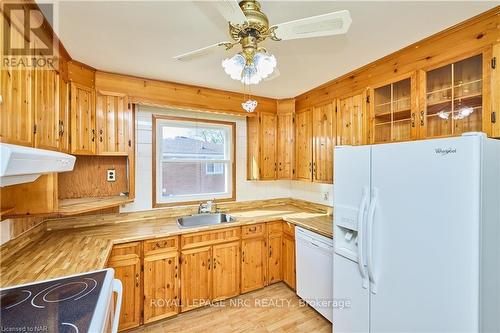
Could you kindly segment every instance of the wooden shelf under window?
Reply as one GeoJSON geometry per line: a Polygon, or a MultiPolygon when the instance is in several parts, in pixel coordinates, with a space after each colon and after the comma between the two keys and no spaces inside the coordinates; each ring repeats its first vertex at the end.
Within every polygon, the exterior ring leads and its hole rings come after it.
{"type": "Polygon", "coordinates": [[[80,214],[105,209],[116,207],[126,203],[132,202],[133,200],[126,196],[114,196],[110,197],[99,197],[87,198],[65,199],[59,200],[59,209],[58,213],[62,216],[67,216],[80,214]]]}

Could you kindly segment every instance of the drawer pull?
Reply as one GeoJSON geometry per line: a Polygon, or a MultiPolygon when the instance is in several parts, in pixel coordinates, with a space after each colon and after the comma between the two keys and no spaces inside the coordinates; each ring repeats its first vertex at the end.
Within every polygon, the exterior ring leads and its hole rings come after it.
{"type": "Polygon", "coordinates": [[[255,232],[257,228],[256,227],[256,226],[252,227],[248,229],[250,232],[255,232]]]}

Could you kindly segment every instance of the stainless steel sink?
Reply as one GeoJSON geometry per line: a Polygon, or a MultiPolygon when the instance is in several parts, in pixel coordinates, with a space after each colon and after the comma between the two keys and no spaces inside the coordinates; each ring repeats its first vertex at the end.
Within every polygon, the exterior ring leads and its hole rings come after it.
{"type": "Polygon", "coordinates": [[[227,214],[223,213],[218,213],[210,214],[199,214],[188,216],[182,217],[177,219],[177,223],[180,228],[189,228],[205,226],[214,225],[225,223],[234,222],[235,218],[227,214]]]}

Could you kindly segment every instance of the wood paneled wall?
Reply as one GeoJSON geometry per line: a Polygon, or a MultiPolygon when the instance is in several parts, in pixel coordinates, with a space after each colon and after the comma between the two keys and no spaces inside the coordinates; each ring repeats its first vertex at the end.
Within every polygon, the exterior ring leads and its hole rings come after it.
{"type": "MultiPolygon", "coordinates": [[[[153,106],[168,107],[191,110],[242,115],[246,115],[246,112],[242,109],[241,104],[244,98],[243,94],[215,89],[169,82],[141,78],[97,71],[96,74],[96,89],[106,91],[110,91],[122,93],[130,96],[131,102],[141,104],[153,106]]],[[[268,112],[276,112],[276,99],[253,96],[259,103],[258,109],[268,112]]]]}
{"type": "Polygon", "coordinates": [[[450,59],[471,54],[494,44],[500,42],[500,5],[493,9],[418,42],[378,60],[338,78],[324,84],[296,97],[296,109],[301,110],[339,97],[352,95],[352,92],[360,91],[382,82],[395,81],[403,75],[424,68],[444,63],[450,59]]]}
{"type": "Polygon", "coordinates": [[[92,197],[103,197],[116,196],[123,192],[128,192],[127,163],[127,156],[77,156],[75,166],[73,171],[58,174],[59,178],[58,189],[59,195],[59,199],[66,199],[92,197]],[[106,169],[116,169],[116,182],[110,182],[106,180],[106,169]]]}

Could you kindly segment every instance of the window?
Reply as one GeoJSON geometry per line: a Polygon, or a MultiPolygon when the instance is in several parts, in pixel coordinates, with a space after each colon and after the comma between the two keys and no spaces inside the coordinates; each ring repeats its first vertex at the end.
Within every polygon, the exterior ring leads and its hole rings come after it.
{"type": "Polygon", "coordinates": [[[235,196],[234,183],[235,185],[234,152],[235,123],[231,122],[197,119],[163,116],[153,116],[154,134],[154,151],[153,162],[156,166],[154,177],[153,203],[155,207],[181,203],[193,203],[208,199],[234,200],[235,196]]]}

